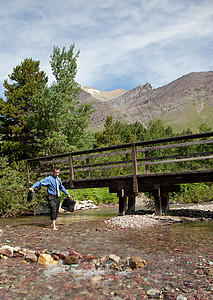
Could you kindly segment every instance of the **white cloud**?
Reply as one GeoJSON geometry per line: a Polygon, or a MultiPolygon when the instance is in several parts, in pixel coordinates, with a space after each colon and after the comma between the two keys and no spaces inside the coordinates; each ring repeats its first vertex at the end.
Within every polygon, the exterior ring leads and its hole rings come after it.
{"type": "Polygon", "coordinates": [[[1,4],[0,19],[0,59],[1,63],[0,74],[0,82],[7,78],[7,75],[11,73],[13,68],[27,57],[41,61],[41,69],[45,71],[52,81],[51,70],[49,64],[49,58],[54,45],[69,47],[74,42],[76,46],[76,51],[80,49],[77,80],[81,85],[90,85],[95,88],[108,90],[121,87],[128,89],[149,81],[155,88],[192,71],[203,71],[212,70],[213,65],[211,49],[213,45],[213,2],[209,0],[202,0],[198,1],[192,0],[152,0],[148,1],[142,0],[107,0],[103,1],[97,0],[63,0],[59,1],[51,0],[25,0],[19,1],[11,0],[1,4]]]}

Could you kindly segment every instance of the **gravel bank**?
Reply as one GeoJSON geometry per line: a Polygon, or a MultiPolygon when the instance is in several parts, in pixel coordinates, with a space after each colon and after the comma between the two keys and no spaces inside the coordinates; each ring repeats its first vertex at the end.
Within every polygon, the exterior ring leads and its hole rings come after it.
{"type": "Polygon", "coordinates": [[[170,225],[176,223],[188,222],[203,221],[213,220],[213,203],[208,204],[196,205],[186,207],[182,207],[172,208],[168,216],[157,216],[153,213],[148,211],[142,210],[137,212],[133,215],[129,215],[113,217],[105,221],[106,224],[111,227],[118,226],[122,228],[142,228],[151,226],[155,226],[170,225]]]}

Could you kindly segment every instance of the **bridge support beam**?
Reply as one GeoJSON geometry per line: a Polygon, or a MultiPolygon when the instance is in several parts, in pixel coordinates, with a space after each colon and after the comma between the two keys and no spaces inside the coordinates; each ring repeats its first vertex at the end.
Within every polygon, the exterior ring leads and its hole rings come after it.
{"type": "Polygon", "coordinates": [[[124,189],[123,189],[119,191],[118,192],[117,194],[119,198],[119,211],[118,215],[120,216],[124,216],[126,214],[127,208],[127,195],[125,193],[124,189]]]}
{"type": "Polygon", "coordinates": [[[155,183],[152,193],[155,200],[155,215],[162,216],[162,205],[161,200],[160,189],[160,185],[156,184],[155,183]]]}
{"type": "Polygon", "coordinates": [[[166,191],[162,191],[161,193],[161,197],[162,211],[164,214],[168,213],[169,209],[169,199],[170,193],[166,191]]]}
{"type": "Polygon", "coordinates": [[[131,214],[135,212],[135,207],[136,197],[133,195],[129,196],[128,197],[128,205],[127,214],[131,214]]]}
{"type": "Polygon", "coordinates": [[[161,189],[160,184],[155,184],[154,187],[153,191],[152,191],[154,199],[155,199],[155,214],[161,216],[162,216],[162,213],[166,214],[169,210],[169,198],[170,194],[169,190],[172,190],[167,187],[162,188],[161,189]]]}

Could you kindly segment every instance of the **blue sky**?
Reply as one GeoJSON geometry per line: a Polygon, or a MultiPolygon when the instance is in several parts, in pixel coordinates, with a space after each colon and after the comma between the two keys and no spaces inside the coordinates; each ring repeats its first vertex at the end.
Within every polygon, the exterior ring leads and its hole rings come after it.
{"type": "Polygon", "coordinates": [[[76,51],[80,49],[80,55],[78,61],[78,73],[76,79],[82,86],[91,86],[96,89],[107,91],[119,88],[130,89],[148,82],[155,88],[162,86],[190,72],[213,71],[213,0],[207,0],[103,0],[44,0],[0,0],[1,7],[0,14],[0,96],[3,96],[3,80],[8,78],[14,67],[18,65],[26,58],[31,57],[35,60],[40,60],[40,68],[48,75],[50,83],[53,79],[49,62],[54,45],[68,49],[74,42],[76,51]]]}

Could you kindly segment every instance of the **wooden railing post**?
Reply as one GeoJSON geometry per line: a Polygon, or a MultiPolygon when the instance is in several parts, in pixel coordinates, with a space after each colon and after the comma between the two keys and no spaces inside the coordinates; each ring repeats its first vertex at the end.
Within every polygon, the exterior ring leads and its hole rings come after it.
{"type": "Polygon", "coordinates": [[[86,159],[86,163],[87,169],[86,174],[87,178],[90,178],[90,167],[89,169],[90,160],[88,156],[86,159]]]}
{"type": "Polygon", "coordinates": [[[71,188],[75,185],[73,185],[74,175],[73,162],[73,158],[72,154],[69,154],[69,164],[70,178],[70,186],[71,188]]]}
{"type": "Polygon", "coordinates": [[[137,177],[138,173],[137,166],[137,160],[136,145],[132,145],[132,160],[133,176],[133,194],[136,195],[138,194],[138,186],[137,177]]]}
{"type": "Polygon", "coordinates": [[[29,167],[28,161],[26,161],[26,166],[27,180],[27,185],[31,184],[30,183],[30,180],[29,167]]]}
{"type": "Polygon", "coordinates": [[[145,151],[145,160],[146,158],[145,163],[146,161],[145,168],[145,172],[146,174],[150,174],[150,168],[149,164],[147,164],[149,157],[149,151],[145,151]]]}

